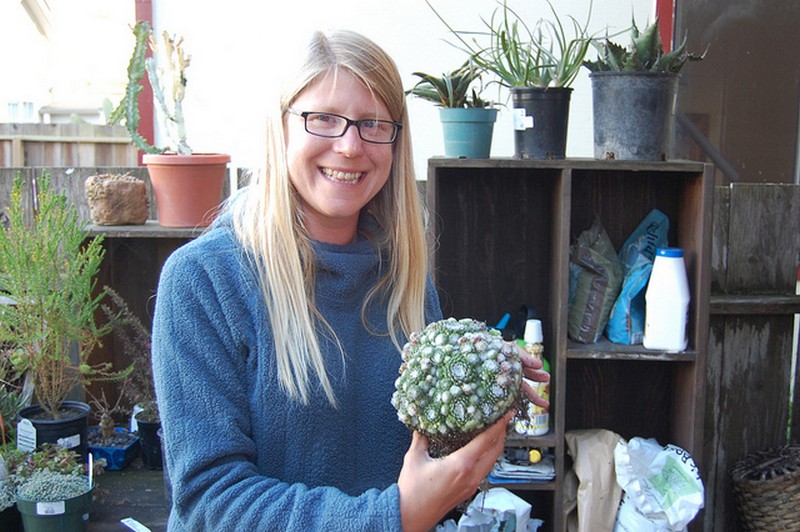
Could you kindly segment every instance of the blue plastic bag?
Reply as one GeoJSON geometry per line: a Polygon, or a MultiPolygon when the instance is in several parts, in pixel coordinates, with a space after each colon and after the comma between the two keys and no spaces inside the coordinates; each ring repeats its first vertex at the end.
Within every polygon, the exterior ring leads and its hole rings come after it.
{"type": "Polygon", "coordinates": [[[619,257],[624,269],[624,275],[621,290],[611,310],[605,330],[606,338],[616,343],[630,345],[642,343],[644,330],[645,312],[645,291],[652,269],[653,261],[657,248],[668,246],[669,220],[665,214],[657,209],[653,209],[643,220],[622,246],[619,252],[619,257]]]}

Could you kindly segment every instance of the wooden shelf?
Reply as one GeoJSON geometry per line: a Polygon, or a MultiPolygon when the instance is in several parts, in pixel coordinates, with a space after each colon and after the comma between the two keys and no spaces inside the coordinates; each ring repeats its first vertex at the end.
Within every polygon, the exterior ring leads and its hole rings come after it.
{"type": "Polygon", "coordinates": [[[112,238],[168,238],[191,239],[197,237],[207,230],[207,227],[184,228],[174,228],[161,226],[156,220],[147,220],[144,224],[136,225],[98,225],[92,224],[88,226],[90,236],[102,235],[112,238]]]}

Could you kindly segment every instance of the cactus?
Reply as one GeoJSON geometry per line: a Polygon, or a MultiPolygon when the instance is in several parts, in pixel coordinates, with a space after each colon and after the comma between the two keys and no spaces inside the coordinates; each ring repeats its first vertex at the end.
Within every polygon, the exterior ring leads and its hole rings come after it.
{"type": "Polygon", "coordinates": [[[400,376],[395,383],[396,389],[391,400],[400,420],[411,429],[419,431],[430,439],[430,456],[443,456],[462,446],[501,417],[512,407],[520,408],[523,398],[521,393],[522,367],[516,348],[503,341],[500,331],[488,329],[484,323],[468,318],[459,320],[449,318],[428,325],[422,332],[412,334],[402,351],[403,364],[400,369],[400,376]]]}
{"type": "Polygon", "coordinates": [[[124,121],[133,144],[139,149],[147,153],[162,153],[169,149],[161,149],[149,144],[145,138],[138,133],[139,116],[138,97],[143,89],[142,82],[146,71],[154,96],[165,119],[167,133],[175,144],[174,150],[183,155],[191,154],[192,150],[187,143],[182,104],[185,93],[186,80],[185,71],[190,63],[190,57],[182,48],[183,39],[171,36],[166,32],[162,34],[163,48],[159,46],[153,34],[152,26],[146,21],[140,21],[133,28],[135,39],[134,51],[128,66],[128,83],[122,100],[118,105],[107,117],[107,124],[113,125],[124,121]],[[155,57],[159,51],[163,51],[163,67],[159,68],[155,57]],[[154,57],[147,57],[147,46],[153,51],[154,57]],[[169,88],[169,100],[164,93],[169,88]]]}

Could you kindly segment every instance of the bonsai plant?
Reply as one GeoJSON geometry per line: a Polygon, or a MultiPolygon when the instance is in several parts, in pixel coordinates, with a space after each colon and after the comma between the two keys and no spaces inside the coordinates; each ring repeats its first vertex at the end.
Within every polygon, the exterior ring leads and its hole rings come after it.
{"type": "Polygon", "coordinates": [[[92,395],[90,402],[94,412],[99,415],[99,422],[97,426],[89,427],[88,436],[89,451],[96,460],[101,458],[105,460],[107,470],[120,470],[125,468],[137,455],[139,448],[139,436],[124,427],[115,426],[114,415],[122,410],[122,403],[125,396],[124,391],[129,382],[130,375],[122,383],[123,392],[118,394],[116,400],[113,404],[108,400],[104,391],[97,396],[92,395]]]}
{"type": "Polygon", "coordinates": [[[453,29],[427,0],[429,6],[470,55],[478,66],[495,75],[497,83],[510,89],[513,104],[516,154],[517,158],[554,159],[565,157],[566,136],[571,88],[590,46],[591,38],[588,33],[591,5],[585,22],[582,26],[574,17],[568,17],[566,25],[548,0],[553,19],[541,19],[531,26],[503,0],[488,20],[481,18],[485,31],[469,32],[453,29]]]}
{"type": "Polygon", "coordinates": [[[480,82],[482,70],[473,61],[469,60],[453,71],[436,76],[420,72],[412,73],[421,79],[405,93],[431,102],[440,108],[440,117],[443,127],[445,150],[445,155],[449,157],[488,157],[490,152],[493,128],[497,115],[497,111],[491,102],[483,100],[479,95],[482,87],[475,88],[475,84],[480,82]]]}
{"type": "Polygon", "coordinates": [[[115,372],[109,362],[92,363],[92,353],[109,331],[108,325],[95,322],[95,313],[104,295],[96,292],[96,279],[104,254],[101,235],[89,240],[83,223],[79,221],[75,206],[67,203],[67,198],[51,189],[49,174],[43,173],[41,179],[33,181],[33,212],[28,212],[24,204],[21,174],[15,178],[7,211],[8,225],[0,234],[0,284],[14,304],[0,306],[0,341],[15,347],[3,353],[18,375],[29,374],[38,403],[20,410],[19,416],[33,426],[21,423],[17,426],[18,447],[33,449],[45,442],[57,441],[65,436],[69,446],[86,456],[86,429],[89,405],[78,401],[66,401],[69,393],[95,380],[111,380],[121,378],[131,369],[115,372]]]}
{"type": "Polygon", "coordinates": [[[630,29],[630,44],[624,47],[607,38],[593,41],[597,54],[597,59],[583,63],[590,71],[593,95],[594,131],[594,158],[608,159],[664,160],[668,158],[673,134],[674,114],[679,74],[684,65],[689,61],[701,60],[705,54],[697,56],[686,51],[686,37],[681,44],[669,53],[664,53],[657,18],[640,33],[634,19],[630,29]]]}
{"type": "Polygon", "coordinates": [[[160,44],[150,24],[141,20],[132,28],[135,39],[134,50],[128,66],[128,82],[123,99],[106,117],[109,125],[124,122],[134,145],[146,154],[142,159],[148,167],[155,197],[159,224],[172,227],[190,227],[208,225],[213,219],[220,200],[229,154],[195,154],[187,142],[183,105],[187,80],[185,72],[190,64],[190,56],[183,48],[183,39],[163,31],[160,44]],[[145,72],[149,81],[160,112],[164,119],[165,129],[174,146],[162,148],[151,145],[138,131],[140,119],[138,96],[142,92],[145,72]],[[147,58],[148,48],[154,54],[147,58]]]}

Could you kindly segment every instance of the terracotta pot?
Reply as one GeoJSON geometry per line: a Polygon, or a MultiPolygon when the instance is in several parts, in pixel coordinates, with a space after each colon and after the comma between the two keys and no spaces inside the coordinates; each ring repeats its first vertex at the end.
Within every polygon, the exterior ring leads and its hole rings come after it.
{"type": "Polygon", "coordinates": [[[225,154],[195,154],[189,155],[167,154],[145,154],[142,159],[148,169],[155,198],[159,224],[166,227],[201,227],[210,225],[216,216],[221,199],[227,164],[230,160],[230,156],[225,154]]]}

